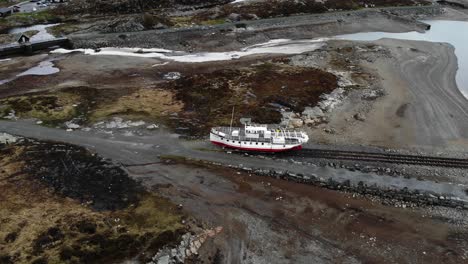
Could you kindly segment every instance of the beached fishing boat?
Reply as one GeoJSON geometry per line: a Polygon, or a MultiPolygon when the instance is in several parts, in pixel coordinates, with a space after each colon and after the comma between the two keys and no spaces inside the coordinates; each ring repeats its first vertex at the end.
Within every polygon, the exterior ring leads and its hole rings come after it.
{"type": "Polygon", "coordinates": [[[303,144],[307,142],[309,138],[306,132],[283,129],[281,128],[269,129],[267,125],[248,125],[246,123],[244,127],[216,127],[211,129],[210,134],[210,141],[214,144],[225,147],[248,151],[271,152],[279,152],[291,150],[297,150],[301,149],[303,144]]]}

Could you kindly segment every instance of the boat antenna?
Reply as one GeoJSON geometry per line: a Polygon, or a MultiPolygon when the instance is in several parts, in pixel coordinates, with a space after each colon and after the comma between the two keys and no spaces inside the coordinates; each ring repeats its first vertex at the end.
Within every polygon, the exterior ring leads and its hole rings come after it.
{"type": "Polygon", "coordinates": [[[231,119],[230,126],[230,134],[232,131],[232,125],[234,116],[234,112],[235,106],[233,106],[232,111],[231,119]]]}

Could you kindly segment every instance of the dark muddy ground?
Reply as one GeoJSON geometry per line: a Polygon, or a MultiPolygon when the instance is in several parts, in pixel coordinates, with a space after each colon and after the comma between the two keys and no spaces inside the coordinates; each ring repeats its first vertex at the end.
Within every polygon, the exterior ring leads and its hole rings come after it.
{"type": "Polygon", "coordinates": [[[171,164],[157,164],[130,168],[130,174],[139,179],[145,184],[181,203],[194,215],[206,219],[210,224],[223,226],[223,233],[212,242],[206,244],[200,256],[205,260],[216,256],[224,263],[333,263],[339,262],[352,263],[424,263],[428,261],[455,263],[466,261],[465,241],[459,239],[466,236],[462,227],[458,227],[419,209],[401,209],[384,206],[354,196],[304,185],[254,175],[230,169],[194,162],[186,162],[182,159],[173,159],[171,164]]]}
{"type": "Polygon", "coordinates": [[[99,263],[122,260],[135,257],[143,262],[149,259],[162,247],[177,244],[182,234],[188,229],[181,221],[187,218],[182,211],[168,201],[154,193],[149,193],[121,168],[81,147],[60,143],[24,139],[17,143],[6,145],[0,145],[0,198],[2,202],[0,208],[0,263],[99,263]]]}
{"type": "Polygon", "coordinates": [[[182,120],[179,125],[189,127],[191,132],[196,135],[205,135],[211,127],[219,125],[229,125],[232,106],[236,109],[234,116],[236,122],[241,117],[251,117],[253,122],[272,124],[276,124],[281,122],[280,108],[288,108],[295,112],[302,112],[306,106],[314,106],[318,103],[320,95],[333,91],[337,86],[337,78],[332,74],[313,68],[294,67],[283,64],[267,62],[256,66],[231,70],[220,70],[205,74],[197,74],[181,78],[172,85],[176,91],[176,97],[184,103],[184,112],[180,116],[182,120]]]}

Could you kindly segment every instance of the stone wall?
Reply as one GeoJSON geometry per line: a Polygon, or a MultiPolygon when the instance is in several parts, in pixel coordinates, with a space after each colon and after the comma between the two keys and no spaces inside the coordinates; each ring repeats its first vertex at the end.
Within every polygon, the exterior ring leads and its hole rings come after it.
{"type": "Polygon", "coordinates": [[[312,185],[333,190],[358,194],[370,198],[378,198],[381,203],[398,207],[431,206],[441,206],[462,209],[468,209],[468,201],[464,201],[454,197],[445,196],[441,194],[433,193],[423,193],[416,190],[409,190],[408,188],[398,189],[383,189],[373,185],[368,185],[361,181],[354,185],[348,180],[341,182],[336,181],[330,178],[326,180],[321,178],[314,174],[308,175],[294,174],[287,171],[280,172],[278,171],[257,169],[245,168],[238,168],[260,176],[265,176],[300,183],[312,185]]]}

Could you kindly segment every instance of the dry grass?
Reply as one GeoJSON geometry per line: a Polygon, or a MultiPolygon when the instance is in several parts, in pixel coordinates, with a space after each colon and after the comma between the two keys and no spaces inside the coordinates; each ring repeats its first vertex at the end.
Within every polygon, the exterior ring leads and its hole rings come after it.
{"type": "Polygon", "coordinates": [[[78,110],[74,104],[80,102],[80,96],[75,94],[60,92],[59,93],[42,95],[12,97],[0,100],[0,115],[7,115],[11,110],[15,111],[16,116],[24,118],[36,118],[49,123],[54,123],[69,120],[78,114],[78,110]]]}
{"type": "Polygon", "coordinates": [[[183,104],[175,99],[175,95],[170,91],[159,89],[141,89],[128,95],[125,95],[115,100],[109,102],[105,102],[99,105],[90,115],[90,120],[95,121],[103,119],[110,116],[116,115],[128,118],[158,119],[163,118],[173,113],[177,113],[181,111],[183,107],[183,104]]]}
{"type": "Polygon", "coordinates": [[[175,206],[165,199],[148,193],[141,193],[139,202],[121,210],[111,211],[96,211],[78,201],[58,195],[47,186],[29,175],[22,173],[25,162],[20,160],[26,148],[11,146],[0,148],[0,223],[0,263],[30,263],[35,260],[43,259],[50,263],[102,263],[129,258],[145,251],[149,255],[154,254],[154,245],[162,245],[173,242],[184,227],[181,223],[183,215],[175,206]]]}

